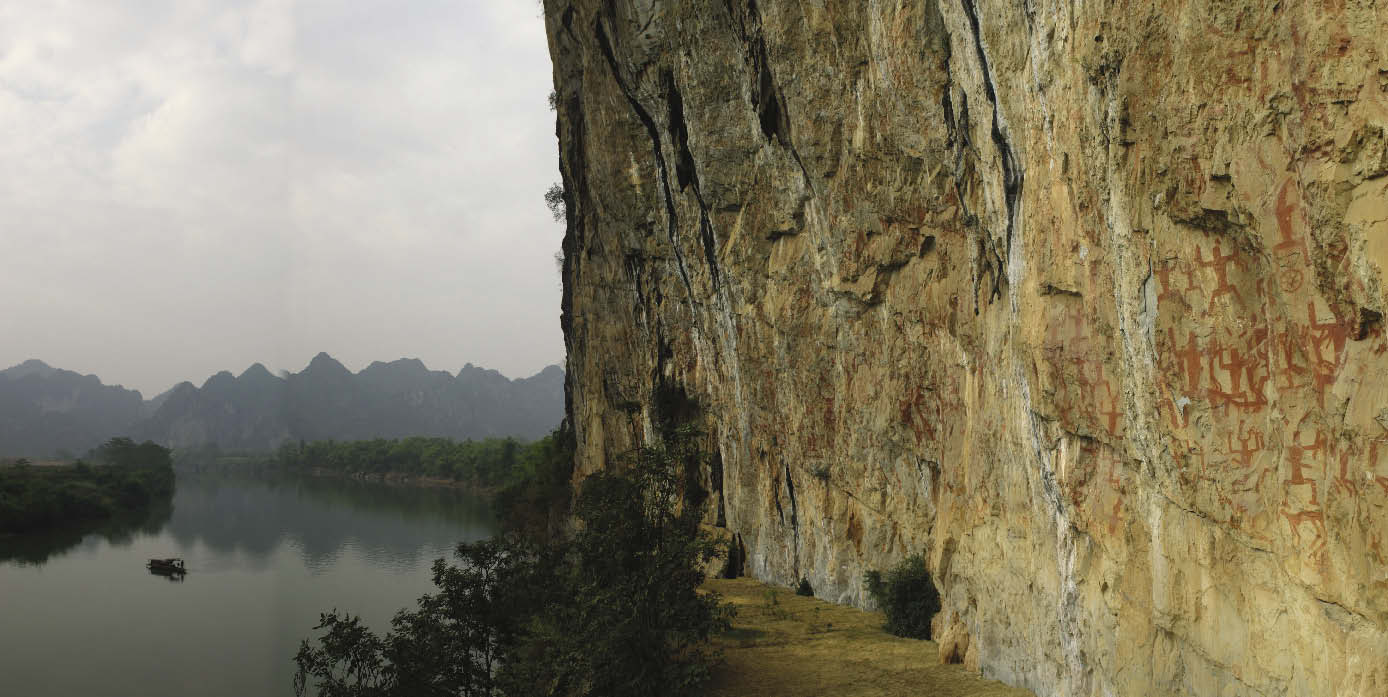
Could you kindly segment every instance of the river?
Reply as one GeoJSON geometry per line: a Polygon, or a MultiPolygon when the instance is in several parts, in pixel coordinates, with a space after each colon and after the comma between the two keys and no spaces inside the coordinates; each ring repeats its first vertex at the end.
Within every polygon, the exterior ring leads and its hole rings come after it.
{"type": "Polygon", "coordinates": [[[292,695],[293,657],[301,640],[310,635],[320,613],[335,608],[360,615],[373,629],[385,630],[393,613],[431,590],[431,564],[435,558],[450,557],[457,543],[490,536],[495,528],[485,502],[455,490],[396,486],[341,479],[236,476],[180,473],[172,503],[138,519],[114,521],[98,530],[0,539],[0,694],[48,697],[85,695],[159,697],[292,695]],[[155,557],[181,557],[189,570],[181,582],[149,573],[145,562],[155,557]]]}

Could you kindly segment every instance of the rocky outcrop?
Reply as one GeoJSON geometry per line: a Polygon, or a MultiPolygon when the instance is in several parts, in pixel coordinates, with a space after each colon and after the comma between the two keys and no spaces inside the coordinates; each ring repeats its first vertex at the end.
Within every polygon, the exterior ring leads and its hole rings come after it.
{"type": "Polygon", "coordinates": [[[716,521],[742,537],[749,573],[788,584],[806,576],[821,597],[862,604],[861,572],[922,551],[945,595],[943,625],[987,675],[1049,695],[1384,695],[1388,685],[1388,348],[1383,326],[1388,260],[1388,6],[1368,0],[1303,2],[819,1],[546,0],[568,225],[563,270],[570,417],[579,437],[577,477],[650,436],[660,419],[700,419],[708,429],[716,521]]]}

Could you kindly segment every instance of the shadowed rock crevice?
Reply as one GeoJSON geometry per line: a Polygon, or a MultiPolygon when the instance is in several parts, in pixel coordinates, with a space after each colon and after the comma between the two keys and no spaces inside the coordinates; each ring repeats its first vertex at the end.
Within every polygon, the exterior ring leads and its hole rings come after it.
{"type": "Polygon", "coordinates": [[[1002,106],[999,102],[992,72],[984,46],[975,0],[961,0],[961,4],[968,18],[980,68],[984,82],[984,90],[992,108],[990,135],[1001,163],[1006,212],[1005,231],[1005,250],[1002,254],[992,248],[991,234],[988,244],[994,262],[994,282],[989,301],[1001,295],[1001,285],[1006,284],[1006,273],[1003,258],[1010,256],[1019,203],[1021,199],[1024,178],[1022,168],[1003,126],[1002,117],[1002,106]]]}
{"type": "Polygon", "coordinates": [[[801,542],[798,505],[796,497],[795,488],[789,465],[785,465],[785,482],[790,508],[791,546],[793,557],[792,569],[795,574],[800,574],[800,546],[801,542]]]}
{"type": "Polygon", "coordinates": [[[713,448],[710,465],[710,477],[712,489],[717,498],[717,508],[715,512],[715,525],[721,528],[727,526],[726,513],[726,498],[724,490],[724,473],[722,453],[720,448],[713,448]]]}
{"type": "Polygon", "coordinates": [[[683,100],[672,73],[666,70],[663,80],[667,96],[669,129],[677,155],[676,173],[678,183],[682,190],[691,186],[700,211],[700,239],[714,289],[719,287],[719,276],[715,235],[701,189],[695,161],[688,144],[688,129],[686,124],[683,100]]]}
{"type": "Polygon", "coordinates": [[[661,190],[664,200],[667,223],[667,232],[682,280],[692,300],[695,295],[680,250],[678,235],[679,224],[674,198],[671,191],[668,172],[659,131],[651,115],[639,101],[623,79],[610,39],[600,17],[593,22],[598,43],[610,69],[612,77],[646,131],[651,143],[651,148],[660,180],[661,190]]]}
{"type": "Polygon", "coordinates": [[[784,97],[777,85],[772,69],[765,41],[762,15],[756,0],[748,0],[742,11],[734,10],[731,0],[727,0],[724,7],[735,22],[742,40],[746,46],[745,60],[753,77],[750,91],[752,104],[757,114],[757,120],[764,138],[788,150],[800,169],[806,188],[813,189],[813,182],[794,144],[789,117],[784,97]]]}

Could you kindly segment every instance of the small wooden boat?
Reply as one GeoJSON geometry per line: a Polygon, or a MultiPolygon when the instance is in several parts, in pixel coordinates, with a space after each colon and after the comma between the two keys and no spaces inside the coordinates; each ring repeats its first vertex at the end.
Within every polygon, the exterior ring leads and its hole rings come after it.
{"type": "Polygon", "coordinates": [[[182,559],[174,558],[166,559],[150,559],[147,565],[148,569],[153,573],[166,575],[179,574],[179,575],[186,574],[186,569],[182,559]]]}

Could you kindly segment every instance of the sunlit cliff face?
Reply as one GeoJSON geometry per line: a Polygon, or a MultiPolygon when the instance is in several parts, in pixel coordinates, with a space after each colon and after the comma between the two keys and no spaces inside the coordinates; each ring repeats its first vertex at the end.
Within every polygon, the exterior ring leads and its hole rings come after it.
{"type": "Polygon", "coordinates": [[[1041,695],[1379,695],[1388,686],[1388,345],[1382,323],[1388,250],[1388,56],[1381,48],[1388,7],[1371,3],[1013,3],[967,0],[916,3],[579,1],[547,3],[569,228],[565,244],[564,324],[569,352],[570,415],[580,438],[579,477],[651,434],[659,419],[700,419],[715,454],[706,474],[717,505],[709,517],[742,536],[752,574],[786,584],[806,576],[820,595],[862,603],[861,572],[924,551],[945,596],[946,653],[1041,695]]]}

